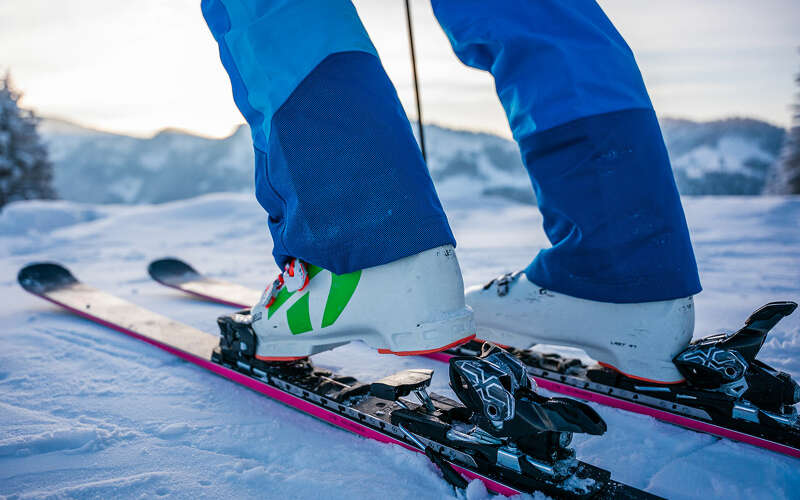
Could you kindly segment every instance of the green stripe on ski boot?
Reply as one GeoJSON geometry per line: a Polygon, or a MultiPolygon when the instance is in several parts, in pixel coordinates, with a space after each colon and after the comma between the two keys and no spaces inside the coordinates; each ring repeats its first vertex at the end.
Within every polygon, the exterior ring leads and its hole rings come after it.
{"type": "Polygon", "coordinates": [[[295,335],[307,332],[312,330],[309,308],[309,293],[305,293],[302,297],[295,302],[287,311],[287,318],[289,327],[292,334],[295,335]]]}
{"type": "Polygon", "coordinates": [[[311,264],[307,264],[307,272],[309,279],[309,281],[320,272],[324,269],[323,268],[311,264]]]}
{"type": "Polygon", "coordinates": [[[292,296],[294,292],[288,292],[284,287],[278,294],[275,300],[272,304],[268,309],[268,318],[271,318],[276,311],[292,296]]]}
{"type": "Polygon", "coordinates": [[[332,275],[331,287],[325,308],[321,325],[323,328],[332,325],[339,317],[353,295],[360,279],[361,270],[350,273],[341,275],[332,275]]]}

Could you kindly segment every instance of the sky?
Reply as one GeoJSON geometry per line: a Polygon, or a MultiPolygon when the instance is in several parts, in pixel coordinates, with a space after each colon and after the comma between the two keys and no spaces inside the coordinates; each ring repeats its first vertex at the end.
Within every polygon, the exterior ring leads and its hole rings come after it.
{"type": "MultiPolygon", "coordinates": [[[[219,61],[217,47],[203,20],[198,0],[79,0],[56,2],[50,0],[1,0],[0,5],[0,71],[10,70],[16,87],[24,93],[22,104],[45,116],[62,118],[90,127],[147,137],[164,128],[177,128],[212,137],[225,137],[244,121],[233,103],[229,81],[219,61]]],[[[603,8],[634,51],[658,115],[704,120],[747,115],[787,127],[795,94],[794,75],[800,71],[800,1],[793,0],[599,0],[603,8]]],[[[456,58],[434,17],[428,0],[412,0],[424,121],[457,128],[511,135],[489,74],[463,66],[456,58]]],[[[356,6],[411,119],[416,118],[402,0],[355,0],[356,6]]]]}

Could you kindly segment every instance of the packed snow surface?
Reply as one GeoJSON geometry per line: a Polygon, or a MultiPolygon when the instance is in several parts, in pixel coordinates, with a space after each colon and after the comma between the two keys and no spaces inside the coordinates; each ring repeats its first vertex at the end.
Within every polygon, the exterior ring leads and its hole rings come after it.
{"type": "MultiPolygon", "coordinates": [[[[7,207],[0,215],[0,289],[3,305],[0,315],[0,496],[11,498],[406,498],[489,497],[482,485],[474,481],[465,493],[454,493],[423,455],[367,440],[322,423],[141,342],[81,319],[24,292],[16,283],[16,270],[32,261],[60,260],[84,281],[203,330],[215,332],[215,318],[230,309],[194,300],[150,282],[145,270],[150,259],[178,255],[213,276],[260,289],[275,275],[264,214],[250,195],[225,194],[154,206],[91,206],[60,202],[22,202],[7,207]]],[[[595,405],[610,429],[604,437],[575,437],[578,457],[612,471],[614,478],[668,498],[796,498],[800,489],[800,460],[668,425],[649,418],[595,405]]],[[[771,300],[800,300],[800,198],[714,198],[686,198],[685,203],[705,290],[697,298],[697,336],[737,329],[753,309],[771,300]]],[[[467,285],[478,284],[504,272],[523,268],[539,249],[547,246],[536,207],[483,200],[447,203],[449,216],[459,241],[458,252],[467,285]]],[[[409,367],[436,368],[434,390],[446,393],[446,366],[428,359],[381,356],[358,343],[318,356],[317,364],[342,369],[366,381],[409,367]]],[[[777,325],[762,351],[763,360],[800,377],[800,313],[777,325]]]]}

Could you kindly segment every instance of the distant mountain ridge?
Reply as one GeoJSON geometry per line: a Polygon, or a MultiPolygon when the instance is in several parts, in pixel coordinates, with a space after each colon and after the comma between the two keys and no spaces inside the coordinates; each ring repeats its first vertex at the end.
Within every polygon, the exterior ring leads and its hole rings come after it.
{"type": "MultiPolygon", "coordinates": [[[[177,130],[164,130],[150,138],[139,138],[86,128],[63,120],[44,119],[39,127],[54,163],[54,182],[58,194],[62,199],[93,203],[158,203],[187,198],[211,192],[250,192],[253,188],[253,155],[248,126],[243,125],[225,139],[212,139],[177,130]]],[[[679,188],[683,194],[757,194],[762,191],[768,170],[779,154],[786,130],[758,120],[735,118],[704,123],[668,118],[661,122],[679,188]]],[[[429,154],[428,165],[441,197],[445,199],[465,199],[479,197],[499,197],[525,203],[535,203],[535,198],[516,146],[513,142],[491,134],[455,130],[434,125],[426,125],[426,138],[429,154]]]]}
{"type": "Polygon", "coordinates": [[[762,193],[769,170],[778,158],[787,130],[759,120],[744,118],[730,118],[711,122],[696,122],[680,119],[662,119],[661,124],[679,190],[684,194],[709,195],[756,195],[762,193]]]}

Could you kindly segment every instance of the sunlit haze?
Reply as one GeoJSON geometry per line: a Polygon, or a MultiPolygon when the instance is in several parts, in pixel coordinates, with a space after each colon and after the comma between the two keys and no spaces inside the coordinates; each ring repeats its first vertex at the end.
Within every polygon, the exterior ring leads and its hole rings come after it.
{"type": "MultiPolygon", "coordinates": [[[[4,0],[0,5],[0,71],[10,69],[15,85],[25,93],[23,104],[42,115],[63,118],[91,127],[145,136],[168,126],[215,137],[227,136],[243,120],[234,105],[227,77],[219,61],[217,48],[203,20],[198,0],[141,1],[93,0],[58,2],[42,0],[4,0]]],[[[634,50],[659,115],[705,120],[735,115],[761,118],[782,126],[789,125],[795,73],[800,69],[800,3],[796,0],[731,0],[723,2],[710,0],[602,0],[601,5],[634,50]]],[[[425,120],[457,128],[488,131],[511,136],[494,90],[491,75],[464,67],[455,57],[426,0],[413,1],[413,8],[425,120]]],[[[415,116],[402,0],[362,0],[355,3],[410,116],[415,116]]]]}

